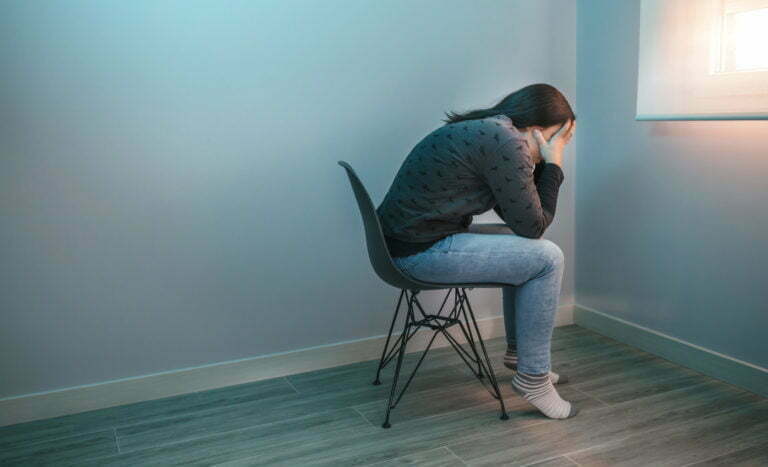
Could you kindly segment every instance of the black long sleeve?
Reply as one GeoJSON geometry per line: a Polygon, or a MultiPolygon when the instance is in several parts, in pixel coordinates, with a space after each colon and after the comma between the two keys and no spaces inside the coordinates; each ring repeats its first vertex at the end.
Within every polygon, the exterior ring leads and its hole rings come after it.
{"type": "Polygon", "coordinates": [[[530,238],[540,238],[554,219],[560,186],[565,178],[562,169],[556,164],[544,162],[534,165],[526,142],[521,137],[506,142],[488,157],[481,173],[491,188],[497,203],[493,209],[516,234],[530,238]]]}
{"type": "MultiPolygon", "coordinates": [[[[545,164],[545,160],[535,164],[534,172],[533,173],[534,183],[536,183],[538,189],[538,183],[540,179],[545,164]]],[[[499,205],[498,204],[493,207],[493,209],[500,218],[503,218],[499,205]]]]}
{"type": "Polygon", "coordinates": [[[533,175],[535,183],[538,183],[539,180],[545,164],[546,163],[545,161],[541,161],[535,165],[535,167],[533,175]]]}

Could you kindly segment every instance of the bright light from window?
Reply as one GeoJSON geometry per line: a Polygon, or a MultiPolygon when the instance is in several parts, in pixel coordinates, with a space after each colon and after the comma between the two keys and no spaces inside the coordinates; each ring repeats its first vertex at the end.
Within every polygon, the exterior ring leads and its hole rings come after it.
{"type": "Polygon", "coordinates": [[[726,14],[724,25],[724,42],[721,71],[750,71],[759,69],[768,68],[768,8],[762,8],[726,14]]]}

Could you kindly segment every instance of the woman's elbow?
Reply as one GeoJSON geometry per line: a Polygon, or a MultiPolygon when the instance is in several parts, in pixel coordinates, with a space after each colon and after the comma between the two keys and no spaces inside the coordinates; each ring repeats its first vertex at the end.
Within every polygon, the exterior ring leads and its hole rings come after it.
{"type": "Polygon", "coordinates": [[[535,227],[523,228],[519,228],[521,227],[516,228],[512,227],[512,229],[517,235],[528,238],[534,239],[538,239],[542,237],[545,229],[535,227]]]}
{"type": "Polygon", "coordinates": [[[505,222],[515,234],[523,237],[535,239],[541,238],[549,225],[548,219],[544,216],[532,220],[526,219],[512,219],[513,223],[505,220],[505,222]]]}

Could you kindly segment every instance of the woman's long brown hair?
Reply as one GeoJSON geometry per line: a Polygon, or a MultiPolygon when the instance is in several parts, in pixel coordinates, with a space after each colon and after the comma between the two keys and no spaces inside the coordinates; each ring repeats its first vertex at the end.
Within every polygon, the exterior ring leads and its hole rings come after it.
{"type": "Polygon", "coordinates": [[[545,128],[554,125],[560,125],[570,119],[575,120],[576,116],[564,95],[556,87],[543,83],[536,83],[524,87],[507,95],[497,104],[490,108],[472,110],[464,113],[446,112],[448,118],[443,120],[447,124],[468,120],[486,118],[492,116],[503,114],[509,117],[515,126],[520,129],[535,125],[545,128]]]}

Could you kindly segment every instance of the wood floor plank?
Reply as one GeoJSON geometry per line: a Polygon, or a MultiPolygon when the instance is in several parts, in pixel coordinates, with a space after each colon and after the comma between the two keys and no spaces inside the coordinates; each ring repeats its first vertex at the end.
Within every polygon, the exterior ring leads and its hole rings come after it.
{"type": "Polygon", "coordinates": [[[340,409],[291,418],[239,430],[212,434],[189,440],[92,459],[81,465],[85,466],[190,465],[208,465],[249,456],[260,449],[270,448],[279,451],[285,446],[332,439],[337,436],[344,437],[361,433],[372,433],[378,430],[362,418],[358,413],[351,409],[340,409]]]}
{"type": "Polygon", "coordinates": [[[768,440],[750,447],[740,449],[709,459],[699,462],[686,465],[685,467],[749,467],[764,466],[768,465],[768,440]]]}
{"type": "Polygon", "coordinates": [[[653,394],[661,393],[692,385],[703,380],[704,376],[695,372],[682,369],[678,369],[666,373],[652,374],[648,376],[643,375],[639,377],[637,373],[633,374],[625,375],[633,381],[633,385],[619,385],[607,386],[586,390],[576,383],[575,387],[608,404],[616,404],[624,402],[640,397],[646,397],[653,394]]]}
{"type": "Polygon", "coordinates": [[[645,381],[662,380],[668,378],[672,378],[696,373],[691,370],[660,358],[638,361],[623,366],[615,372],[604,373],[599,375],[593,374],[588,378],[582,378],[578,373],[574,376],[569,384],[575,385],[582,391],[596,395],[603,393],[611,392],[615,384],[619,383],[628,378],[632,378],[636,380],[645,381]]]}
{"type": "Polygon", "coordinates": [[[0,450],[0,464],[5,465],[23,466],[28,465],[60,465],[73,461],[78,461],[105,455],[113,454],[118,452],[113,429],[64,437],[22,445],[16,445],[13,450],[0,450]]]}
{"type": "Polygon", "coordinates": [[[679,466],[728,453],[734,449],[752,448],[768,442],[768,399],[736,408],[713,413],[704,408],[695,416],[683,424],[666,425],[662,427],[633,434],[616,445],[593,449],[568,455],[576,462],[585,465],[638,466],[658,465],[679,466]]]}
{"type": "Polygon", "coordinates": [[[426,450],[409,455],[385,461],[372,464],[367,464],[371,467],[391,467],[408,466],[431,467],[464,467],[465,464],[452,452],[448,449],[444,447],[426,450]]]}
{"type": "Polygon", "coordinates": [[[60,438],[112,429],[113,426],[138,422],[148,422],[211,409],[236,400],[241,401],[246,399],[263,401],[295,392],[287,381],[280,379],[273,379],[244,384],[217,390],[192,393],[129,404],[47,419],[0,427],[0,451],[12,450],[38,442],[50,441],[60,438]]]}
{"type": "Polygon", "coordinates": [[[619,439],[647,429],[684,425],[697,418],[701,411],[708,410],[712,413],[742,407],[760,400],[759,396],[719,381],[703,377],[700,384],[635,399],[622,403],[583,410],[574,418],[563,420],[548,419],[541,424],[529,427],[523,430],[513,430],[470,441],[447,445],[470,465],[523,465],[557,455],[562,455],[619,439]]]}
{"type": "Polygon", "coordinates": [[[579,465],[564,456],[559,456],[554,458],[532,464],[527,467],[573,467],[579,465]]]}

